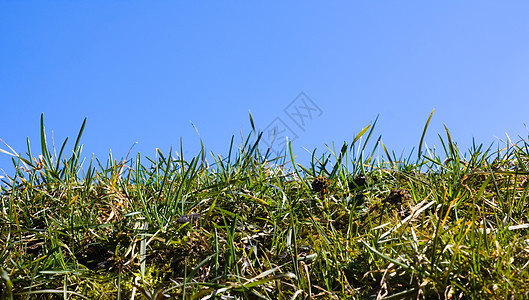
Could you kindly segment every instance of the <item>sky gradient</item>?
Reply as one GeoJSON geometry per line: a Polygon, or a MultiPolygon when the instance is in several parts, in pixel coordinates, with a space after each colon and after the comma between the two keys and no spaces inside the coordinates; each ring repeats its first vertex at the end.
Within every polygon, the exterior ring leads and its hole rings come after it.
{"type": "MultiPolygon", "coordinates": [[[[449,1],[437,2],[411,1],[375,2],[331,1],[265,2],[221,1],[208,3],[167,1],[56,1],[52,2],[2,1],[0,5],[0,138],[21,154],[26,153],[26,137],[30,139],[34,154],[39,154],[39,121],[43,112],[48,136],[58,148],[66,137],[70,137],[67,149],[71,149],[80,126],[86,116],[87,124],[82,140],[84,156],[106,160],[111,150],[115,159],[125,157],[131,146],[145,156],[154,157],[156,147],[166,153],[184,143],[184,158],[196,155],[202,139],[207,151],[226,155],[232,134],[239,145],[242,136],[250,133],[249,111],[257,128],[263,131],[276,123],[288,128],[296,151],[300,157],[307,157],[304,148],[324,153],[326,144],[350,142],[359,131],[379,117],[375,132],[389,149],[406,155],[418,145],[424,125],[431,111],[435,109],[425,141],[429,147],[440,147],[438,134],[444,135],[444,124],[449,128],[453,138],[465,151],[473,141],[488,145],[508,133],[514,141],[528,137],[529,89],[529,1],[449,1]]],[[[13,174],[10,157],[0,152],[0,169],[13,174]]],[[[0,149],[8,148],[0,142],[0,149]]]]}

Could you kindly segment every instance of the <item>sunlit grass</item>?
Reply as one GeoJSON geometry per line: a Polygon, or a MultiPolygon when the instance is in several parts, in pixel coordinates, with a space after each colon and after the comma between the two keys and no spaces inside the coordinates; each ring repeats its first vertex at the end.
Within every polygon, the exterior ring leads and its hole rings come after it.
{"type": "Polygon", "coordinates": [[[528,198],[529,144],[524,140],[494,149],[477,144],[463,154],[452,140],[448,129],[440,137],[441,153],[422,147],[429,119],[420,140],[419,152],[407,157],[397,157],[378,139],[372,140],[376,121],[362,130],[353,141],[344,143],[337,152],[332,145],[324,155],[314,152],[308,165],[297,164],[291,146],[279,158],[260,146],[261,133],[254,130],[237,146],[231,139],[229,152],[225,157],[200,151],[195,157],[182,158],[183,148],[167,153],[157,152],[155,158],[133,157],[117,160],[110,155],[106,163],[82,157],[80,140],[85,124],[81,128],[72,150],[65,143],[58,149],[49,149],[42,118],[40,154],[33,154],[29,141],[26,155],[18,156],[9,148],[2,151],[13,154],[16,173],[3,179],[0,203],[0,286],[2,299],[36,298],[139,299],[185,298],[254,299],[341,299],[346,297],[363,299],[452,298],[529,298],[529,202],[528,198]]]}

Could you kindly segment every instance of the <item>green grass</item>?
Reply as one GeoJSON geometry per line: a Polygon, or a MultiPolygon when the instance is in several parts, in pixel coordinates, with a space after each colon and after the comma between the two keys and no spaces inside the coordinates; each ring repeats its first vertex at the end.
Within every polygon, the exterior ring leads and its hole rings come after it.
{"type": "Polygon", "coordinates": [[[237,148],[232,138],[228,156],[206,155],[203,150],[191,159],[173,155],[184,151],[157,152],[156,158],[135,157],[116,160],[110,155],[106,163],[81,157],[81,138],[84,122],[72,150],[65,143],[58,149],[49,149],[42,118],[40,154],[35,156],[28,142],[27,155],[13,157],[16,173],[3,179],[0,197],[0,295],[1,299],[163,299],[167,297],[185,299],[374,299],[449,298],[520,299],[529,297],[529,184],[529,145],[525,140],[496,148],[475,145],[463,155],[451,138],[448,129],[440,136],[441,153],[421,147],[430,117],[421,136],[418,154],[398,158],[372,135],[376,121],[362,130],[352,142],[343,144],[338,151],[331,146],[325,154],[314,153],[308,166],[297,164],[289,144],[284,156],[274,157],[260,146],[261,134],[254,129],[237,148]]]}

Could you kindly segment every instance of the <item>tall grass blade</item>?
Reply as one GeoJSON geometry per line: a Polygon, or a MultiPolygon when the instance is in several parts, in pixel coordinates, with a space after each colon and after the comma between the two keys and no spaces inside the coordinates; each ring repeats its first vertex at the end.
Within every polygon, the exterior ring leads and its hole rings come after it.
{"type": "Polygon", "coordinates": [[[418,160],[420,160],[422,153],[422,149],[423,143],[428,126],[435,110],[436,109],[433,109],[428,118],[423,130],[420,141],[418,151],[418,160]]]}

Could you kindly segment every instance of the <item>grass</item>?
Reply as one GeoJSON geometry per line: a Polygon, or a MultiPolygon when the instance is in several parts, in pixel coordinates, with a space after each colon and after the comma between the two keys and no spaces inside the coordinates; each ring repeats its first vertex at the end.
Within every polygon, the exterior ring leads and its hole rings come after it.
{"type": "Polygon", "coordinates": [[[155,158],[134,157],[117,160],[110,155],[106,162],[82,159],[80,139],[84,128],[83,124],[72,150],[66,151],[66,140],[59,150],[49,148],[42,118],[40,154],[34,155],[29,145],[25,156],[20,156],[10,149],[17,172],[3,180],[0,197],[0,295],[2,299],[260,299],[410,299],[529,298],[529,197],[529,144],[524,140],[495,149],[475,144],[464,156],[452,140],[448,130],[440,137],[441,153],[421,148],[430,117],[424,129],[417,157],[397,157],[385,147],[380,138],[371,142],[376,121],[362,130],[353,141],[321,155],[314,152],[310,163],[306,167],[296,163],[290,143],[283,156],[274,157],[259,146],[262,135],[254,129],[237,148],[232,137],[228,156],[211,155],[209,161],[203,150],[190,159],[158,151],[155,158]]]}

